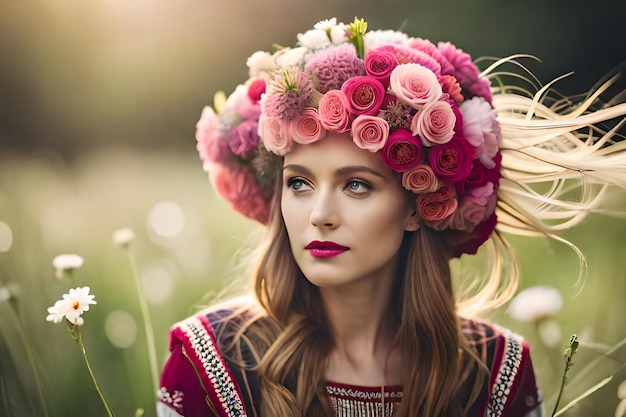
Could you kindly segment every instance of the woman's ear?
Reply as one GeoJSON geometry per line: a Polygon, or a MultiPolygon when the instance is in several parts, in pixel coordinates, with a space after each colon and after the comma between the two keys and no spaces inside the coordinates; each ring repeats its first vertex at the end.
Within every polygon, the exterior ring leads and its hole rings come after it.
{"type": "Polygon", "coordinates": [[[405,224],[405,230],[408,231],[412,232],[417,231],[420,227],[421,222],[419,221],[421,220],[418,215],[416,211],[413,211],[413,212],[407,220],[405,224]]]}

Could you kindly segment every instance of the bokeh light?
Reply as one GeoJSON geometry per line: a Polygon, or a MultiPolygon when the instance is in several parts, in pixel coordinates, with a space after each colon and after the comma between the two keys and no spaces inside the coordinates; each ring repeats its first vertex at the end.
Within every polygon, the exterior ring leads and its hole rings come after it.
{"type": "Polygon", "coordinates": [[[163,303],[169,299],[174,288],[174,282],[175,270],[173,265],[168,260],[156,260],[146,266],[141,273],[141,281],[145,296],[147,300],[150,304],[159,304],[163,303]]]}
{"type": "Polygon", "coordinates": [[[0,252],[8,252],[11,247],[13,243],[13,235],[12,231],[10,227],[7,223],[0,221],[0,252]]]}
{"type": "Polygon", "coordinates": [[[185,216],[183,210],[177,203],[169,201],[161,201],[152,207],[148,215],[147,221],[148,227],[158,235],[164,237],[173,237],[180,234],[183,230],[185,226],[185,216]]]}
{"type": "Polygon", "coordinates": [[[135,342],[137,335],[137,325],[136,321],[132,315],[126,311],[122,310],[114,310],[107,315],[105,322],[105,331],[108,339],[116,347],[124,349],[131,347],[135,342]]]}

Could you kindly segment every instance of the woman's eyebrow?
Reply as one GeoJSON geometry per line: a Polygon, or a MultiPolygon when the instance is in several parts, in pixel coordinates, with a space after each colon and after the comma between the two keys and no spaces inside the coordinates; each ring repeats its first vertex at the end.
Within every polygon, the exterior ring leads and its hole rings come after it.
{"type": "Polygon", "coordinates": [[[337,170],[337,173],[344,175],[347,174],[351,174],[359,172],[366,172],[379,177],[381,178],[385,178],[385,176],[381,173],[369,167],[360,165],[355,165],[353,166],[349,166],[343,167],[337,170]]]}
{"type": "Polygon", "coordinates": [[[289,170],[290,170],[304,174],[309,175],[311,175],[311,171],[307,168],[303,166],[295,164],[290,164],[283,167],[283,172],[289,170]]]}

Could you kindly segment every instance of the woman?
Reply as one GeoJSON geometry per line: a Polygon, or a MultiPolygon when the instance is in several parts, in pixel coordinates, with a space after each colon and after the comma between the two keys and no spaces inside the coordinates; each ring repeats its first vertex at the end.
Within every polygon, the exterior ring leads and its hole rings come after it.
{"type": "MultiPolygon", "coordinates": [[[[253,272],[254,297],[231,300],[201,312],[173,326],[170,339],[171,355],[162,373],[158,408],[160,416],[540,416],[541,407],[527,344],[520,337],[494,325],[469,318],[468,314],[500,304],[510,298],[516,284],[516,263],[501,235],[493,229],[549,234],[560,225],[542,223],[543,218],[574,223],[597,202],[601,191],[588,191],[583,200],[563,206],[558,188],[543,196],[525,185],[538,181],[565,180],[583,150],[590,168],[597,155],[582,147],[577,130],[626,113],[624,106],[592,112],[592,117],[571,115],[567,122],[544,123],[559,116],[541,102],[502,90],[493,96],[488,79],[480,74],[467,55],[448,43],[436,45],[398,32],[368,32],[362,19],[345,26],[332,19],[299,36],[299,47],[270,53],[257,52],[249,59],[250,79],[228,98],[218,114],[206,107],[198,126],[198,149],[218,193],[242,213],[269,226],[253,272]],[[449,263],[452,258],[474,253],[489,238],[493,271],[481,285],[468,280],[465,294],[455,294],[449,263]],[[530,145],[517,142],[520,130],[530,145]],[[497,118],[493,106],[503,109],[497,118]],[[536,123],[527,114],[543,119],[536,123]]],[[[590,148],[597,145],[607,177],[597,170],[579,182],[604,184],[623,180],[623,145],[610,143],[613,131],[587,141],[590,148]]],[[[594,96],[579,109],[596,102],[594,96]]]]}

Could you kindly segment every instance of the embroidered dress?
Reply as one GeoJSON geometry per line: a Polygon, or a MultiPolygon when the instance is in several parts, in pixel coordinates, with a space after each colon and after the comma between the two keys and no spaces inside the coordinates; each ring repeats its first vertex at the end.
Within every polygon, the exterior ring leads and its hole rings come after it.
{"type": "Polygon", "coordinates": [[[330,398],[336,417],[390,417],[402,399],[402,388],[398,386],[386,386],[383,391],[380,387],[365,387],[328,382],[326,386],[326,390],[330,398]],[[381,399],[384,391],[384,401],[381,399]]]}
{"type": "MultiPolygon", "coordinates": [[[[216,334],[219,327],[225,324],[221,319],[230,312],[219,311],[195,315],[175,325],[170,334],[170,355],[161,376],[157,413],[158,417],[236,417],[255,416],[259,414],[260,400],[255,372],[242,369],[221,354],[216,334]]],[[[530,358],[528,346],[522,338],[506,329],[474,320],[462,320],[463,333],[469,342],[486,349],[487,360],[490,370],[489,387],[469,411],[468,417],[508,417],[541,416],[540,399],[530,358]]],[[[326,388],[337,417],[368,416],[391,416],[402,399],[402,387],[385,387],[385,414],[382,413],[381,387],[359,387],[328,381],[326,388]]],[[[296,387],[287,387],[294,392],[296,387]]]]}

